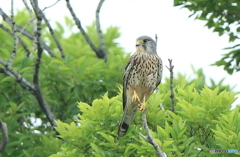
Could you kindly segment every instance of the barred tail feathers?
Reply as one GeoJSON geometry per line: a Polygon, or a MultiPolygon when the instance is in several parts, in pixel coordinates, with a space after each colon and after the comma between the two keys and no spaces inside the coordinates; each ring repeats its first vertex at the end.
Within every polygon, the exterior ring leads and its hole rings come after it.
{"type": "Polygon", "coordinates": [[[133,119],[136,114],[138,106],[137,103],[131,103],[130,107],[127,105],[126,105],[123,116],[120,123],[118,132],[118,136],[121,137],[125,135],[126,134],[129,127],[132,122],[133,119]]]}

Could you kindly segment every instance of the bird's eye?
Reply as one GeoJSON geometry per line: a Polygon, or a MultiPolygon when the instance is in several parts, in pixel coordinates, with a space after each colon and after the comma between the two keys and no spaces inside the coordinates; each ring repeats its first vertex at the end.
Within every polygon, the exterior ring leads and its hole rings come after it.
{"type": "Polygon", "coordinates": [[[143,40],[144,42],[145,43],[149,40],[145,39],[143,40]]]}

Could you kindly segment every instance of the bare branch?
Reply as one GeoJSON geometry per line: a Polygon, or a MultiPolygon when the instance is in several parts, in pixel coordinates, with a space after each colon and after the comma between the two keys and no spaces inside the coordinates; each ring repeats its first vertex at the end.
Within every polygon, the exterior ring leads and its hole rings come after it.
{"type": "Polygon", "coordinates": [[[69,0],[66,0],[67,6],[67,7],[69,10],[78,28],[84,37],[87,42],[90,46],[92,50],[96,53],[99,58],[101,58],[105,59],[107,56],[105,52],[100,49],[97,48],[90,39],[83,28],[79,19],[76,17],[75,12],[74,12],[70,3],[69,0]]]}
{"type": "MultiPolygon", "coordinates": [[[[28,4],[26,0],[22,0],[25,6],[29,12],[30,16],[30,19],[29,23],[31,23],[33,28],[34,31],[35,29],[34,24],[33,20],[34,22],[35,18],[33,15],[32,9],[28,6],[28,4]]],[[[22,31],[19,33],[22,34],[22,31]]],[[[26,27],[28,25],[27,23],[26,27]]],[[[22,29],[25,30],[25,28],[22,29]]]]}
{"type": "Polygon", "coordinates": [[[147,108],[142,112],[142,120],[143,126],[146,132],[147,136],[148,137],[143,136],[140,132],[139,134],[142,138],[152,145],[153,145],[153,146],[157,153],[159,157],[167,157],[166,153],[162,152],[162,151],[159,146],[154,140],[151,134],[150,133],[150,132],[147,122],[146,116],[147,108]]]}
{"type": "MultiPolygon", "coordinates": [[[[22,34],[25,29],[26,31],[26,29],[29,25],[30,23],[32,27],[32,31],[35,32],[36,30],[35,22],[36,18],[37,17],[33,16],[33,12],[31,8],[29,7],[27,2],[25,1],[27,0],[22,0],[24,4],[29,12],[30,16],[30,19],[25,26],[24,26],[19,34],[20,37],[21,35],[22,34]]],[[[33,37],[32,41],[33,39],[32,49],[35,50],[36,48],[36,44],[35,46],[36,40],[35,36],[33,36],[33,37]]]]}
{"type": "Polygon", "coordinates": [[[2,140],[0,144],[0,152],[2,152],[5,148],[8,142],[8,133],[7,124],[3,122],[2,121],[0,118],[0,128],[2,132],[2,140]]]}
{"type": "Polygon", "coordinates": [[[42,18],[40,9],[38,6],[38,1],[36,0],[31,0],[31,4],[34,10],[35,14],[37,18],[37,31],[35,32],[37,49],[37,58],[35,63],[35,67],[33,77],[33,82],[36,89],[36,91],[34,91],[34,94],[40,106],[47,117],[49,121],[53,127],[56,127],[56,124],[54,120],[56,119],[49,106],[44,99],[41,91],[39,87],[39,72],[41,60],[42,55],[43,51],[43,49],[40,41],[41,35],[42,24],[41,26],[42,18]]]}
{"type": "MultiPolygon", "coordinates": [[[[45,101],[41,92],[39,88],[34,93],[34,94],[41,108],[46,116],[52,127],[57,127],[55,126],[57,126],[55,122],[56,119],[49,106],[46,101],[45,101]]],[[[59,134],[55,129],[55,128],[54,129],[57,134],[59,134]]]]}
{"type": "Polygon", "coordinates": [[[8,63],[0,59],[0,65],[1,63],[4,67],[5,65],[6,71],[4,68],[4,73],[9,76],[14,76],[16,78],[17,82],[18,82],[22,85],[27,89],[32,92],[35,91],[35,87],[24,78],[10,67],[8,63]]]}
{"type": "MultiPolygon", "coordinates": [[[[30,33],[24,29],[16,25],[16,30],[23,33],[24,35],[28,37],[33,41],[36,36],[37,54],[37,58],[35,64],[34,72],[33,77],[33,84],[30,83],[18,73],[12,69],[11,64],[0,59],[0,64],[2,64],[5,68],[6,69],[0,68],[0,72],[5,74],[9,76],[14,76],[17,81],[18,82],[33,94],[37,100],[39,105],[43,111],[51,125],[56,128],[56,124],[54,120],[56,119],[49,106],[45,100],[44,100],[43,96],[39,87],[39,72],[42,54],[43,52],[44,43],[41,42],[41,35],[42,23],[41,25],[42,19],[41,12],[38,6],[38,1],[36,0],[31,0],[31,3],[37,18],[37,29],[35,32],[35,37],[30,33]]],[[[14,26],[13,21],[15,21],[11,19],[0,9],[0,14],[3,18],[9,25],[13,27],[14,26]]],[[[12,31],[7,31],[7,29],[2,25],[1,24],[1,28],[6,31],[10,34],[13,35],[14,33],[10,32],[12,31]]],[[[55,130],[57,134],[59,133],[55,130]]],[[[18,36],[16,37],[20,39],[18,36]]],[[[47,45],[44,47],[48,47],[47,45]]],[[[55,57],[53,54],[51,55],[55,57]]]]}
{"type": "Polygon", "coordinates": [[[161,110],[165,110],[162,104],[159,104],[159,106],[161,110]]]}
{"type": "Polygon", "coordinates": [[[40,44],[41,39],[42,19],[41,15],[40,14],[40,10],[38,6],[38,1],[36,0],[30,0],[32,6],[34,10],[35,14],[37,18],[37,29],[35,33],[36,39],[36,44],[38,49],[37,50],[37,58],[35,64],[34,72],[33,77],[33,82],[35,87],[38,87],[39,86],[39,82],[38,78],[39,71],[41,60],[43,50],[42,47],[41,42],[40,44]]]}
{"type": "MultiPolygon", "coordinates": [[[[61,45],[54,32],[51,25],[50,24],[43,12],[45,10],[57,4],[60,0],[59,0],[52,5],[44,8],[42,12],[40,9],[41,8],[38,8],[38,12],[39,16],[41,16],[44,20],[44,21],[46,24],[50,32],[50,33],[52,36],[61,54],[61,57],[64,58],[65,58],[65,53],[61,45]]],[[[30,22],[34,20],[36,18],[31,18],[30,22]]],[[[34,5],[35,2],[32,2],[31,0],[31,4],[34,5]]],[[[30,9],[27,9],[31,12],[30,10],[32,10],[28,7],[30,9]]],[[[24,1],[26,0],[22,0],[24,1]]]]}
{"type": "Polygon", "coordinates": [[[42,11],[46,10],[47,9],[52,7],[57,4],[60,0],[57,0],[55,3],[49,6],[44,8],[42,11]]]}
{"type": "Polygon", "coordinates": [[[8,63],[11,64],[16,55],[17,48],[18,44],[18,38],[16,34],[16,28],[14,18],[14,7],[13,3],[14,4],[13,0],[11,0],[11,12],[12,26],[13,33],[14,43],[12,52],[10,57],[8,63]]]}
{"type": "Polygon", "coordinates": [[[103,37],[102,30],[101,32],[100,20],[99,16],[100,10],[104,1],[105,0],[100,0],[96,11],[96,24],[98,35],[100,46],[101,50],[106,54],[105,59],[107,58],[106,48],[105,45],[103,37]]]}
{"type": "Polygon", "coordinates": [[[166,67],[170,72],[170,89],[171,93],[170,96],[172,104],[172,112],[175,112],[175,102],[174,95],[174,91],[173,86],[174,88],[173,83],[173,70],[174,66],[172,64],[172,59],[168,59],[169,63],[169,67],[166,66],[166,67]]]}
{"type": "MultiPolygon", "coordinates": [[[[39,14],[41,15],[45,22],[47,26],[48,27],[51,34],[61,54],[62,58],[65,58],[65,54],[61,45],[54,32],[49,22],[46,17],[43,13],[43,11],[51,7],[52,7],[57,4],[60,0],[57,1],[53,4],[50,6],[46,7],[41,11],[39,8],[39,14]]],[[[23,0],[23,2],[25,5],[30,14],[30,17],[31,19],[25,26],[22,30],[22,31],[26,29],[27,25],[28,26],[31,22],[33,27],[34,27],[34,23],[33,22],[36,18],[37,17],[33,17],[32,12],[32,11],[28,5],[26,1],[27,0],[23,0]]],[[[43,44],[41,43],[43,48],[44,48],[43,44]]],[[[36,31],[36,29],[32,29],[35,31],[36,31]]],[[[33,40],[35,41],[35,37],[33,40]]],[[[22,33],[21,31],[20,34],[22,33]]]]}
{"type": "MultiPolygon", "coordinates": [[[[21,39],[18,35],[17,37],[18,39],[20,44],[21,44],[26,52],[27,58],[30,54],[30,51],[27,46],[21,39]]],[[[15,36],[14,35],[11,31],[12,30],[10,30],[6,27],[4,25],[0,24],[0,28],[1,28],[6,32],[10,34],[11,36],[15,36]]]]}
{"type": "MultiPolygon", "coordinates": [[[[162,104],[159,104],[160,109],[165,111],[165,110],[162,104]]],[[[167,115],[168,118],[171,118],[169,117],[171,116],[167,115]]],[[[166,111],[165,113],[167,114],[166,111]]]]}
{"type": "Polygon", "coordinates": [[[139,132],[140,133],[138,133],[140,137],[141,137],[147,142],[149,142],[148,138],[144,136],[144,135],[139,132]]]}
{"type": "MultiPolygon", "coordinates": [[[[37,100],[41,108],[47,117],[47,118],[52,126],[55,127],[56,127],[56,124],[54,120],[56,119],[54,115],[51,111],[51,110],[48,105],[44,99],[40,90],[38,86],[35,86],[30,83],[24,78],[19,74],[12,69],[7,62],[4,62],[4,61],[0,59],[0,64],[1,64],[6,67],[6,69],[0,68],[0,73],[4,73],[9,76],[14,76],[16,79],[21,85],[32,93],[34,93],[33,94],[37,100]]],[[[59,133],[55,130],[55,131],[57,134],[59,133]]]]}
{"type": "MultiPolygon", "coordinates": [[[[21,27],[16,25],[16,31],[18,32],[22,32],[22,34],[29,38],[29,39],[34,40],[34,35],[32,35],[32,34],[21,27]]],[[[11,18],[7,17],[9,16],[3,12],[1,8],[0,9],[0,14],[5,22],[7,22],[12,28],[12,22],[11,18]]],[[[56,58],[55,56],[51,51],[50,47],[44,43],[42,41],[41,43],[43,48],[47,51],[50,56],[56,58]]]]}
{"type": "Polygon", "coordinates": [[[48,20],[45,15],[44,15],[42,11],[40,12],[42,17],[43,17],[44,21],[46,24],[55,42],[61,54],[61,56],[64,60],[65,56],[65,53],[60,43],[53,30],[48,20]]]}

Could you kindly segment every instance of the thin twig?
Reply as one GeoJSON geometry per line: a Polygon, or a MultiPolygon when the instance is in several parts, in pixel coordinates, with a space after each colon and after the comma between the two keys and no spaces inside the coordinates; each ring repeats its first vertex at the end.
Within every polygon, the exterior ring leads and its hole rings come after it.
{"type": "Polygon", "coordinates": [[[173,70],[174,66],[172,64],[172,59],[168,59],[169,63],[169,67],[166,66],[166,67],[170,72],[170,89],[171,93],[170,96],[172,104],[172,112],[175,112],[175,104],[174,93],[173,78],[173,70]]]}
{"type": "MultiPolygon", "coordinates": [[[[0,59],[0,64],[1,64],[6,67],[6,69],[0,68],[0,72],[3,73],[4,73],[9,76],[14,76],[19,83],[33,94],[37,100],[39,104],[46,116],[52,126],[55,127],[57,126],[54,120],[56,119],[49,106],[44,99],[40,90],[38,87],[37,85],[37,87],[28,82],[28,81],[15,71],[9,66],[6,66],[9,64],[0,59]]],[[[59,133],[54,129],[57,134],[59,133]]]]}
{"type": "MultiPolygon", "coordinates": [[[[57,1],[53,4],[49,6],[44,8],[42,11],[39,8],[39,13],[42,17],[44,20],[44,21],[46,24],[50,32],[50,33],[52,36],[61,54],[61,57],[64,58],[65,58],[65,53],[60,43],[53,30],[51,26],[44,13],[42,12],[45,11],[47,9],[52,7],[57,4],[60,0],[57,1]]],[[[25,26],[22,30],[25,30],[28,25],[32,22],[32,26],[34,27],[33,21],[37,18],[32,16],[32,11],[25,0],[23,0],[24,3],[27,9],[29,10],[31,19],[25,26]]],[[[20,35],[22,32],[21,30],[20,35]]],[[[35,28],[34,31],[36,31],[35,28]]]]}
{"type": "MultiPolygon", "coordinates": [[[[34,33],[36,30],[34,22],[36,18],[34,17],[30,19],[27,24],[23,27],[22,26],[22,30],[19,32],[18,37],[20,37],[24,32],[29,25],[32,24],[33,30],[34,33]]],[[[33,44],[32,49],[35,50],[36,44],[35,46],[36,40],[35,36],[33,36],[33,40],[32,38],[33,42],[33,44]]]]}
{"type": "MultiPolygon", "coordinates": [[[[30,20],[26,23],[28,24],[25,24],[25,27],[24,25],[18,36],[20,37],[22,34],[24,30],[26,30],[27,27],[31,24],[32,24],[33,32],[35,32],[37,30],[34,23],[36,19],[37,18],[33,16],[33,11],[32,10],[28,5],[26,1],[27,0],[23,0],[23,2],[29,12],[30,16],[30,20]]],[[[33,38],[32,50],[33,50],[37,49],[35,47],[37,46],[35,45],[36,41],[35,43],[36,39],[34,35],[33,38]]]]}
{"type": "MultiPolygon", "coordinates": [[[[22,32],[22,34],[29,38],[29,39],[34,40],[34,35],[32,35],[32,34],[21,27],[17,25],[15,25],[16,27],[16,31],[18,32],[22,32]]],[[[4,13],[0,7],[0,14],[5,22],[7,22],[12,28],[12,22],[11,17],[10,19],[6,13],[5,15],[5,11],[4,13]]],[[[47,45],[45,43],[41,42],[43,48],[47,51],[50,56],[56,58],[54,54],[51,52],[51,48],[47,45]]]]}
{"type": "MultiPolygon", "coordinates": [[[[27,45],[22,41],[24,40],[20,40],[22,39],[18,36],[17,37],[18,39],[20,44],[21,44],[26,52],[28,58],[30,54],[30,50],[29,50],[27,45]]],[[[10,30],[6,27],[4,25],[0,24],[0,28],[2,28],[5,32],[9,33],[12,37],[13,36],[15,35],[10,31],[12,30],[10,30]]]]}
{"type": "Polygon", "coordinates": [[[55,119],[56,119],[49,106],[45,100],[44,99],[41,91],[39,87],[39,72],[41,60],[42,55],[43,51],[43,50],[42,46],[40,42],[42,25],[41,24],[42,18],[40,12],[40,10],[38,6],[38,1],[36,0],[31,0],[31,4],[34,10],[35,14],[37,18],[37,30],[35,33],[37,41],[36,46],[37,44],[37,58],[35,63],[35,67],[33,77],[33,82],[36,89],[36,91],[34,91],[34,94],[40,106],[47,117],[49,121],[53,127],[56,127],[55,119]]]}
{"type": "MultiPolygon", "coordinates": [[[[4,73],[9,76],[14,76],[17,82],[18,82],[22,85],[34,95],[37,100],[39,105],[42,109],[48,120],[53,127],[56,127],[55,119],[56,119],[49,106],[45,100],[44,99],[41,91],[39,87],[39,82],[38,78],[41,59],[43,51],[42,45],[43,45],[40,39],[41,37],[41,31],[42,27],[41,23],[42,19],[41,15],[39,14],[39,10],[40,10],[38,6],[37,0],[30,0],[37,18],[37,29],[35,33],[37,45],[37,58],[35,64],[34,74],[33,79],[33,84],[30,83],[18,73],[12,69],[10,64],[0,59],[0,64],[2,64],[5,68],[6,69],[1,68],[0,70],[4,73]]],[[[0,13],[5,21],[11,26],[12,26],[12,20],[0,9],[0,13]]],[[[34,37],[33,35],[25,30],[24,29],[23,34],[26,33],[29,37],[33,39],[34,37]]],[[[21,27],[18,26],[16,27],[18,31],[22,31],[21,27]]],[[[59,133],[54,129],[56,131],[57,135],[59,133]]]]}
{"type": "Polygon", "coordinates": [[[167,117],[170,118],[170,117],[166,112],[164,108],[162,104],[159,104],[160,109],[164,111],[165,111],[165,114],[167,114],[167,117]]]}
{"type": "MultiPolygon", "coordinates": [[[[105,0],[100,0],[96,11],[96,24],[98,35],[100,46],[101,50],[106,54],[107,54],[106,52],[106,49],[104,41],[103,36],[101,29],[100,22],[100,18],[99,16],[100,10],[104,1],[105,0]]],[[[106,60],[107,56],[107,55],[105,57],[106,60]]]]}
{"type": "Polygon", "coordinates": [[[3,122],[2,121],[0,118],[0,129],[2,132],[2,140],[0,144],[0,152],[1,152],[6,148],[8,141],[8,133],[7,124],[3,122]]]}
{"type": "Polygon", "coordinates": [[[139,136],[140,136],[147,142],[149,142],[148,138],[144,136],[144,135],[139,132],[138,131],[139,136]]]}
{"type": "Polygon", "coordinates": [[[1,63],[4,67],[5,66],[6,69],[4,69],[4,73],[9,76],[14,76],[16,78],[17,82],[18,82],[27,89],[32,92],[35,91],[35,87],[24,78],[18,73],[11,68],[8,64],[8,63],[0,59],[0,65],[1,63]]]}
{"type": "MultiPolygon", "coordinates": [[[[35,27],[34,23],[35,17],[33,15],[33,11],[32,10],[28,5],[27,1],[26,0],[22,0],[25,6],[29,12],[30,16],[30,21],[26,24],[26,28],[30,22],[31,23],[33,28],[33,31],[35,31],[35,27]]],[[[22,34],[22,31],[19,33],[22,34]]],[[[25,28],[22,29],[25,30],[25,28]]]]}
{"type": "Polygon", "coordinates": [[[35,14],[37,18],[37,29],[35,33],[36,38],[37,52],[37,58],[35,64],[33,79],[33,82],[35,86],[39,86],[39,82],[38,78],[39,78],[38,76],[40,67],[41,59],[43,51],[42,46],[40,40],[41,42],[41,35],[42,23],[41,25],[42,21],[42,18],[40,14],[40,10],[38,6],[38,1],[36,0],[31,0],[31,4],[34,10],[35,14]]]}
{"type": "Polygon", "coordinates": [[[153,145],[153,146],[157,153],[159,157],[167,157],[166,153],[162,152],[162,151],[159,146],[154,140],[150,132],[147,122],[146,116],[147,108],[142,112],[142,120],[143,126],[146,132],[147,136],[148,137],[143,136],[140,132],[139,134],[142,138],[152,145],[153,145]]]}
{"type": "MultiPolygon", "coordinates": [[[[50,24],[48,20],[43,12],[45,10],[51,7],[52,7],[57,4],[60,0],[57,1],[53,4],[50,6],[46,7],[41,11],[39,8],[38,11],[39,16],[41,16],[46,24],[49,30],[51,35],[52,35],[53,39],[55,42],[61,54],[61,57],[64,58],[65,58],[65,53],[60,43],[53,30],[51,25],[50,24]]],[[[32,2],[31,0],[31,3],[33,6],[32,2]]],[[[32,21],[31,19],[30,21],[32,21]]]]}
{"type": "Polygon", "coordinates": [[[14,41],[13,48],[11,55],[8,62],[10,66],[12,63],[14,58],[15,58],[17,50],[18,44],[18,38],[16,34],[16,27],[14,19],[14,0],[11,0],[11,15],[12,23],[13,37],[14,41]]]}
{"type": "Polygon", "coordinates": [[[57,0],[55,3],[49,6],[44,8],[42,11],[46,11],[45,10],[50,8],[56,5],[60,0],[57,0]]]}
{"type": "Polygon", "coordinates": [[[69,0],[66,0],[67,6],[67,7],[69,10],[78,28],[87,42],[91,48],[96,54],[99,58],[101,58],[105,59],[107,55],[106,54],[105,52],[100,49],[97,48],[93,43],[86,33],[82,26],[80,21],[77,17],[75,13],[72,8],[71,4],[70,4],[69,0]]]}
{"type": "Polygon", "coordinates": [[[41,16],[43,17],[44,21],[46,24],[49,30],[51,35],[52,35],[53,39],[55,42],[61,54],[61,56],[64,60],[65,56],[65,53],[62,46],[59,41],[52,28],[52,27],[49,22],[45,15],[44,15],[42,11],[41,12],[41,16]]]}

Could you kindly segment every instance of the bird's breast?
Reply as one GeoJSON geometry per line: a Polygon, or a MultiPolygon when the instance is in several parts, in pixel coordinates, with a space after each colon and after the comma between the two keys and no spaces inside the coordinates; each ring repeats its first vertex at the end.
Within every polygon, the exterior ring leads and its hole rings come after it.
{"type": "Polygon", "coordinates": [[[144,53],[137,53],[135,57],[134,58],[132,67],[130,73],[129,71],[130,76],[129,83],[130,86],[147,87],[151,87],[155,88],[156,86],[157,79],[158,73],[158,56],[156,55],[144,53]]]}

